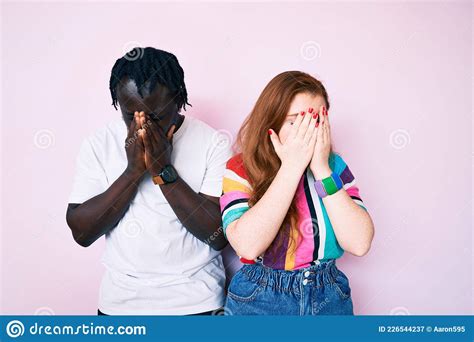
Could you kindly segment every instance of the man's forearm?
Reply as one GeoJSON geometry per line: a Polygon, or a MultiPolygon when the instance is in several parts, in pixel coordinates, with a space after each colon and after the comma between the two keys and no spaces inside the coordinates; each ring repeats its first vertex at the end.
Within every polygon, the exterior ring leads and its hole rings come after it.
{"type": "Polygon", "coordinates": [[[72,231],[75,241],[82,246],[86,247],[90,245],[100,237],[116,226],[119,221],[127,211],[131,201],[135,197],[139,183],[141,179],[140,175],[136,175],[125,171],[105,192],[92,198],[81,204],[69,204],[66,216],[67,222],[72,231]]]}
{"type": "Polygon", "coordinates": [[[225,247],[227,243],[222,230],[222,223],[219,204],[208,199],[195,192],[182,178],[178,177],[174,183],[160,185],[162,192],[180,221],[186,229],[200,240],[208,244],[214,249],[219,250],[225,247]]]}

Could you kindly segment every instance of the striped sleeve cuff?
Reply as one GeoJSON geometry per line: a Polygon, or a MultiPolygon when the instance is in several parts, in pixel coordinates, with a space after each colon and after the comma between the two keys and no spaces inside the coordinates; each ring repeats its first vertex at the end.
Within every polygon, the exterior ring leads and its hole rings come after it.
{"type": "Polygon", "coordinates": [[[240,218],[249,208],[248,204],[246,203],[242,203],[238,205],[230,208],[224,212],[222,217],[223,227],[224,236],[227,238],[226,232],[229,225],[231,223],[240,218]]]}
{"type": "Polygon", "coordinates": [[[356,181],[354,176],[351,171],[347,165],[346,164],[340,176],[343,183],[343,187],[351,198],[353,199],[355,203],[367,211],[367,208],[366,208],[360,195],[359,189],[357,185],[356,186],[356,181]]]}

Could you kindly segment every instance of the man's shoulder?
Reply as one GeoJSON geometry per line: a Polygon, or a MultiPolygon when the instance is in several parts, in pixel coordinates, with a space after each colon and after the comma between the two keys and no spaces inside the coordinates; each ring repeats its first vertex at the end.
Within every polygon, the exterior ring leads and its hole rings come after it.
{"type": "Polygon", "coordinates": [[[192,130],[201,132],[208,136],[211,136],[218,133],[220,130],[217,129],[213,127],[206,122],[199,118],[193,116],[187,115],[186,116],[186,120],[189,120],[189,125],[192,129],[192,130]]]}
{"type": "Polygon", "coordinates": [[[233,153],[232,150],[232,135],[229,131],[225,129],[212,127],[211,125],[201,119],[194,117],[186,116],[189,121],[185,134],[189,134],[189,138],[193,139],[194,143],[198,144],[201,148],[205,148],[212,153],[219,151],[219,155],[221,155],[227,159],[231,157],[233,153]]]}
{"type": "Polygon", "coordinates": [[[84,139],[93,145],[103,145],[112,140],[120,139],[124,140],[126,138],[126,134],[127,130],[124,121],[121,119],[116,119],[110,121],[104,125],[98,128],[84,139]]]}

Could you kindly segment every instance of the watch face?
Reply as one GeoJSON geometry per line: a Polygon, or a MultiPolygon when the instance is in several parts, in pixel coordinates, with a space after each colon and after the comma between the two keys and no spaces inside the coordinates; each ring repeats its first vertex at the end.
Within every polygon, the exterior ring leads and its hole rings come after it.
{"type": "Polygon", "coordinates": [[[164,181],[168,183],[170,182],[174,182],[176,180],[177,176],[177,174],[174,168],[170,165],[169,165],[164,168],[161,176],[164,181]]]}

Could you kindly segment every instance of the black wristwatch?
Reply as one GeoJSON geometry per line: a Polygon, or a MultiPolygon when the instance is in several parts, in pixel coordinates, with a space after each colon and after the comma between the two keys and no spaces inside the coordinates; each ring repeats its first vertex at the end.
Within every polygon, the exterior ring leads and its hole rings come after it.
{"type": "Polygon", "coordinates": [[[171,183],[175,182],[178,177],[178,175],[176,169],[171,165],[166,165],[161,171],[158,175],[152,177],[154,184],[159,185],[171,183]]]}

